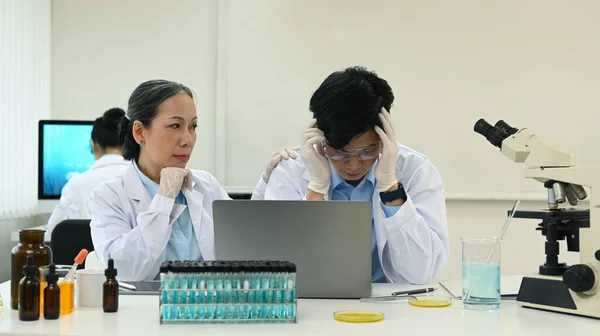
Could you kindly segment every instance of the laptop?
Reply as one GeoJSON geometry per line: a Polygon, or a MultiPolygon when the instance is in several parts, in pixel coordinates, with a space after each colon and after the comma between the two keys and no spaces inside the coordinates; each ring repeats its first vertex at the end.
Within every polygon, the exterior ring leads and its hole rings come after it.
{"type": "Polygon", "coordinates": [[[294,262],[297,267],[297,296],[301,298],[336,298],[355,299],[371,296],[371,259],[372,209],[369,202],[342,201],[294,201],[218,200],[213,202],[213,213],[216,256],[216,260],[278,260],[294,262]]]}

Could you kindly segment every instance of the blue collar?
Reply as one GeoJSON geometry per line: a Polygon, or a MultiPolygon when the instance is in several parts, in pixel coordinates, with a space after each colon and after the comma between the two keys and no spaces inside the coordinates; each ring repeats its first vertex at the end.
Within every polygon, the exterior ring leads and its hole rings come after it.
{"type": "MultiPolygon", "coordinates": [[[[339,185],[343,183],[347,183],[339,174],[330,161],[331,179],[330,189],[335,190],[339,185]]],[[[365,180],[370,181],[373,187],[375,184],[375,176],[374,169],[375,165],[373,165],[373,166],[368,172],[363,179],[359,185],[363,184],[365,180]]]]}
{"type": "Polygon", "coordinates": [[[138,166],[135,160],[136,159],[132,160],[134,168],[139,176],[141,181],[148,193],[151,199],[152,199],[157,192],[159,187],[159,185],[153,181],[142,172],[141,171],[138,166]]]}

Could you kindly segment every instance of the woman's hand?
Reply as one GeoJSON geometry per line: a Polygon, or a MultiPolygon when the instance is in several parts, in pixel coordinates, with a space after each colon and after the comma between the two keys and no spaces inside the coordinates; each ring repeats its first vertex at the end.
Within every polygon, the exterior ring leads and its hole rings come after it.
{"type": "Polygon", "coordinates": [[[159,187],[158,194],[169,198],[175,199],[180,191],[192,190],[193,176],[190,170],[181,168],[173,167],[166,167],[161,170],[161,175],[159,187]]]}

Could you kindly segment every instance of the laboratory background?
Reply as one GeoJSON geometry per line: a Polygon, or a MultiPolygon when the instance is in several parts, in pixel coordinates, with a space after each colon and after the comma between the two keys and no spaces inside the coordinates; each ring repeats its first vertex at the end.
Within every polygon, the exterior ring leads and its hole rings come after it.
{"type": "MultiPolygon", "coordinates": [[[[396,95],[391,112],[398,141],[428,156],[444,181],[449,241],[449,260],[436,281],[461,279],[461,236],[497,236],[515,200],[521,200],[520,208],[547,208],[547,191],[540,183],[524,177],[524,166],[510,161],[472,128],[481,117],[491,122],[502,120],[517,128],[527,128],[540,137],[571,146],[578,166],[600,166],[600,39],[600,1],[524,1],[291,0],[113,0],[97,1],[55,0],[22,1],[0,0],[0,111],[2,115],[0,126],[0,283],[10,279],[10,255],[16,231],[45,224],[58,201],[38,195],[39,120],[94,120],[110,107],[126,108],[129,95],[144,80],[162,78],[185,84],[194,91],[198,117],[197,143],[187,167],[211,172],[227,192],[251,194],[273,150],[301,145],[301,133],[312,117],[307,104],[320,82],[332,72],[356,65],[365,66],[387,80],[396,95]]],[[[536,228],[538,220],[515,218],[503,238],[500,259],[502,276],[532,274],[545,259],[544,238],[536,228]]],[[[579,262],[578,253],[568,252],[562,242],[560,260],[570,265],[579,262]]],[[[94,162],[88,148],[78,148],[83,170],[94,162]]],[[[43,183],[49,190],[55,182],[49,179],[43,183]]],[[[83,132],[75,128],[62,134],[83,132]]]]}

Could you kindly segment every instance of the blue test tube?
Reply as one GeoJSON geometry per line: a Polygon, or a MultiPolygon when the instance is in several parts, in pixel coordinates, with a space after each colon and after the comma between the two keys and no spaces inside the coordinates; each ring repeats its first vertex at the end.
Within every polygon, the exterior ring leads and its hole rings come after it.
{"type": "Polygon", "coordinates": [[[286,304],[287,302],[286,312],[287,318],[291,319],[295,319],[296,313],[296,265],[291,262],[288,266],[287,287],[286,285],[287,293],[287,297],[286,304]]]}
{"type": "Polygon", "coordinates": [[[232,264],[229,262],[225,262],[223,268],[223,304],[224,304],[223,308],[225,316],[225,319],[234,319],[234,312],[233,310],[234,306],[232,306],[233,300],[232,286],[233,282],[233,275],[232,264]]]}
{"type": "Polygon", "coordinates": [[[238,262],[232,264],[232,299],[234,314],[233,318],[238,319],[242,318],[243,314],[243,306],[239,305],[243,303],[241,299],[242,295],[241,290],[242,290],[243,272],[242,273],[243,266],[238,262]]]}
{"type": "Polygon", "coordinates": [[[261,319],[265,319],[270,317],[271,308],[270,304],[271,284],[272,268],[270,264],[266,263],[265,264],[262,271],[260,276],[261,278],[261,283],[260,316],[261,319]]]}
{"type": "Polygon", "coordinates": [[[260,299],[259,301],[260,293],[260,285],[261,283],[259,274],[262,272],[262,266],[259,264],[254,262],[250,264],[249,269],[250,289],[248,297],[248,302],[251,303],[250,311],[249,315],[250,319],[257,319],[259,316],[260,305],[259,307],[260,299]]]}
{"type": "Polygon", "coordinates": [[[222,319],[225,317],[225,313],[223,305],[224,283],[223,279],[224,275],[223,270],[224,272],[224,263],[220,262],[214,265],[214,275],[215,279],[214,281],[215,285],[216,301],[216,312],[215,319],[222,319]]]}
{"type": "Polygon", "coordinates": [[[198,305],[198,310],[197,319],[205,319],[207,314],[207,307],[205,304],[207,303],[206,286],[206,268],[204,262],[196,262],[197,278],[197,282],[196,301],[198,305]]]}
{"type": "Polygon", "coordinates": [[[278,289],[274,294],[274,301],[275,305],[272,312],[272,318],[285,318],[285,304],[284,306],[285,298],[286,279],[287,265],[284,261],[277,263],[276,278],[276,288],[278,289]]]}
{"type": "Polygon", "coordinates": [[[190,262],[190,270],[188,274],[188,288],[190,289],[188,292],[187,301],[189,306],[188,309],[188,319],[193,320],[197,319],[198,315],[197,296],[199,267],[197,262],[190,262]]]}
{"type": "Polygon", "coordinates": [[[171,312],[169,307],[164,305],[169,303],[169,296],[170,274],[169,272],[170,262],[166,261],[161,264],[160,268],[161,290],[161,298],[160,298],[162,314],[162,320],[166,320],[170,319],[171,312]]]}
{"type": "Polygon", "coordinates": [[[179,291],[181,284],[181,278],[182,266],[181,261],[174,261],[170,267],[171,274],[170,279],[169,301],[171,305],[171,319],[179,319],[179,305],[178,307],[180,297],[179,295],[179,291]]]}
{"type": "Polygon", "coordinates": [[[187,305],[188,303],[188,291],[189,287],[191,270],[191,266],[189,262],[186,261],[182,263],[180,275],[180,287],[179,294],[179,319],[188,319],[189,315],[189,309],[187,305]]]}
{"type": "Polygon", "coordinates": [[[253,269],[252,265],[248,262],[244,262],[242,265],[241,284],[242,288],[243,288],[240,294],[240,302],[243,304],[240,319],[246,319],[250,318],[250,303],[252,302],[250,293],[251,275],[253,269]]]}
{"type": "Polygon", "coordinates": [[[205,272],[207,291],[207,297],[206,301],[208,305],[207,308],[207,312],[206,319],[214,319],[216,314],[216,304],[215,281],[215,263],[211,261],[205,263],[206,272],[205,272]]]}

